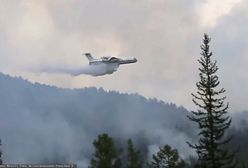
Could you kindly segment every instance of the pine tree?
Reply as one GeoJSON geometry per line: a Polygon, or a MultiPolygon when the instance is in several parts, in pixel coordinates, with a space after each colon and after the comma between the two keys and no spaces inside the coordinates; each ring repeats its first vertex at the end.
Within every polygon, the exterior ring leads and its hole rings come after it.
{"type": "Polygon", "coordinates": [[[97,140],[94,140],[93,144],[95,148],[95,152],[90,164],[89,168],[120,168],[121,166],[121,162],[119,156],[119,151],[117,151],[112,138],[108,136],[109,135],[105,133],[100,135],[99,135],[97,140]]]}
{"type": "Polygon", "coordinates": [[[133,143],[131,139],[129,139],[128,142],[128,161],[127,168],[142,168],[142,164],[140,158],[140,151],[136,150],[133,145],[133,143]]]}
{"type": "Polygon", "coordinates": [[[180,158],[177,150],[176,149],[172,149],[169,145],[166,145],[158,151],[156,155],[153,155],[151,163],[147,165],[151,168],[184,168],[185,166],[185,165],[184,161],[180,158]]]}
{"type": "Polygon", "coordinates": [[[215,73],[218,71],[217,62],[212,60],[212,52],[210,52],[209,47],[210,40],[211,40],[207,34],[204,34],[203,43],[201,46],[202,51],[200,59],[198,59],[200,66],[199,71],[200,81],[196,83],[197,90],[196,94],[192,94],[194,104],[198,107],[198,111],[192,111],[192,114],[188,118],[198,124],[199,132],[199,139],[198,143],[193,145],[188,143],[190,147],[196,150],[198,156],[198,160],[202,166],[202,167],[217,168],[235,167],[234,160],[234,153],[230,154],[224,147],[232,138],[230,137],[226,137],[225,134],[226,130],[230,127],[231,122],[231,118],[227,115],[228,103],[224,102],[226,98],[225,96],[220,96],[226,91],[223,89],[218,89],[219,82],[218,77],[215,73]]]}
{"type": "MultiPolygon", "coordinates": [[[[0,149],[0,165],[4,164],[3,163],[2,158],[2,151],[0,149]]],[[[1,138],[0,141],[0,147],[2,145],[1,142],[1,138]]]]}

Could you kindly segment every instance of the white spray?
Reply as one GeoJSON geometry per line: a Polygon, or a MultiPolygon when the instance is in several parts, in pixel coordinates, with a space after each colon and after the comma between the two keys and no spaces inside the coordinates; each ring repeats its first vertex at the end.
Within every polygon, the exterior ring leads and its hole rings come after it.
{"type": "Polygon", "coordinates": [[[33,70],[31,71],[35,71],[41,73],[61,73],[68,74],[73,76],[77,76],[82,74],[94,76],[100,76],[113,73],[118,70],[119,64],[117,63],[110,63],[106,64],[104,63],[100,63],[102,64],[90,65],[85,65],[81,67],[74,67],[76,68],[68,67],[64,67],[66,66],[60,67],[45,67],[33,70]]]}

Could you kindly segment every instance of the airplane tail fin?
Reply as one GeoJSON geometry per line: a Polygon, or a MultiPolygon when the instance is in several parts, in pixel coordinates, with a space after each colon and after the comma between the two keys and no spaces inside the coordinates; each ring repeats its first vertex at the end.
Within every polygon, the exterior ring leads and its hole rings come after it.
{"type": "Polygon", "coordinates": [[[88,59],[90,61],[94,60],[94,59],[90,53],[84,53],[84,54],[88,59]]]}

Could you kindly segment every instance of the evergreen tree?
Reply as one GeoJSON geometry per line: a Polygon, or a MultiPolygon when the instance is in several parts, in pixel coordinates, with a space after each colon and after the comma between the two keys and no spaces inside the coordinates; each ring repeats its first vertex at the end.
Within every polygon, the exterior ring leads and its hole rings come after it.
{"type": "Polygon", "coordinates": [[[140,158],[140,151],[136,150],[133,145],[133,143],[131,139],[129,139],[128,142],[128,161],[127,168],[142,168],[142,164],[140,158]]]}
{"type": "Polygon", "coordinates": [[[166,145],[158,151],[156,155],[153,155],[151,163],[147,165],[151,168],[184,168],[185,166],[185,165],[184,161],[180,158],[177,150],[176,149],[172,149],[169,145],[166,145]]]}
{"type": "MultiPolygon", "coordinates": [[[[2,158],[2,151],[0,149],[0,165],[4,164],[3,163],[2,158]]],[[[0,141],[0,147],[2,145],[1,142],[1,138],[0,141]]]]}
{"type": "Polygon", "coordinates": [[[121,162],[119,156],[119,151],[117,151],[112,138],[108,136],[109,135],[105,133],[100,135],[99,135],[97,140],[94,140],[93,144],[95,148],[95,151],[94,156],[91,160],[91,162],[89,168],[120,168],[121,166],[121,162]]]}
{"type": "Polygon", "coordinates": [[[230,154],[224,147],[231,139],[231,137],[226,137],[225,134],[226,130],[230,127],[231,122],[231,118],[227,115],[228,103],[224,102],[226,98],[225,96],[220,96],[226,91],[223,89],[218,89],[219,82],[218,77],[216,73],[218,69],[216,61],[212,61],[212,52],[210,52],[209,47],[210,39],[208,35],[204,33],[203,43],[201,46],[202,51],[200,59],[198,59],[200,66],[199,71],[200,81],[196,83],[197,90],[196,94],[192,94],[194,104],[198,107],[198,111],[192,111],[192,114],[188,118],[198,124],[199,132],[199,139],[198,143],[193,145],[188,143],[190,147],[196,150],[198,156],[198,160],[203,167],[216,168],[231,167],[235,167],[234,160],[234,153],[230,154]]]}

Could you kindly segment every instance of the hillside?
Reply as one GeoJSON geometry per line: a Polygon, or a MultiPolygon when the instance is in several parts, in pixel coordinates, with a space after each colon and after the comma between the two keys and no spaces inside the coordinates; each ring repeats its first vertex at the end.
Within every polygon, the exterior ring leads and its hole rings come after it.
{"type": "MultiPolygon", "coordinates": [[[[186,141],[194,141],[196,133],[195,127],[189,121],[186,116],[188,112],[185,108],[153,99],[147,99],[140,95],[136,94],[123,94],[112,91],[108,92],[101,89],[94,88],[74,89],[63,89],[52,86],[42,85],[37,83],[33,84],[21,78],[12,77],[0,73],[0,137],[2,140],[3,159],[5,163],[77,163],[79,167],[87,167],[89,160],[92,156],[93,148],[92,142],[99,134],[104,132],[108,133],[115,138],[120,146],[125,147],[128,138],[132,138],[135,144],[142,152],[144,158],[149,157],[161,145],[168,144],[178,149],[182,157],[186,158],[194,152],[187,146],[186,141]]],[[[240,112],[238,113],[231,113],[233,120],[232,127],[229,132],[236,136],[229,147],[236,149],[240,145],[239,159],[246,161],[246,157],[247,149],[242,147],[248,145],[248,136],[247,132],[248,128],[248,112],[240,112]]]]}
{"type": "Polygon", "coordinates": [[[191,140],[193,128],[186,117],[188,111],[182,107],[178,107],[174,104],[167,104],[161,101],[154,99],[147,99],[137,94],[121,94],[117,92],[107,92],[102,89],[91,88],[77,89],[64,89],[38,84],[33,84],[21,78],[14,78],[0,73],[0,94],[1,98],[0,105],[0,136],[2,140],[3,160],[8,163],[56,163],[73,162],[82,165],[86,165],[93,151],[92,141],[101,133],[107,132],[122,144],[129,138],[132,138],[143,151],[143,153],[150,153],[157,149],[158,145],[169,144],[178,148],[181,154],[185,156],[192,152],[187,146],[185,142],[191,140]]]}

